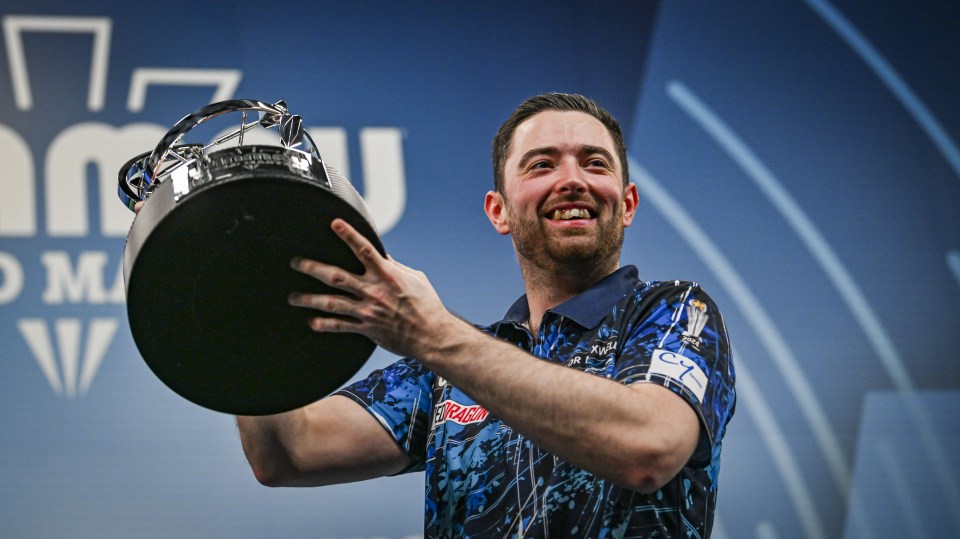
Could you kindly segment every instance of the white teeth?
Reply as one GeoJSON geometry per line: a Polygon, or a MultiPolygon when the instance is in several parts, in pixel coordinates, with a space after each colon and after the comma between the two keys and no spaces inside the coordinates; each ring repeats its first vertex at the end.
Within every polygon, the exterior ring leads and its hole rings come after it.
{"type": "Polygon", "coordinates": [[[563,220],[584,218],[586,219],[591,218],[589,210],[581,208],[570,208],[572,209],[556,210],[552,213],[551,218],[555,220],[563,220]]]}

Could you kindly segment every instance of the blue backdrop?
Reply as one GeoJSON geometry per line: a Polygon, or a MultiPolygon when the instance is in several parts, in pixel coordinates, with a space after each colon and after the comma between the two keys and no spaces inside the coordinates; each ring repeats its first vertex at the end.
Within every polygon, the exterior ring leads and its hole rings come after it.
{"type": "MultiPolygon", "coordinates": [[[[494,234],[482,212],[482,196],[491,186],[489,143],[501,120],[524,98],[543,91],[576,91],[599,99],[622,121],[641,202],[639,217],[627,234],[623,262],[637,264],[644,278],[699,280],[724,310],[736,357],[739,403],[724,446],[715,538],[944,537],[960,527],[960,309],[960,69],[960,5],[934,0],[872,3],[814,0],[691,3],[401,2],[164,2],[134,7],[126,2],[4,1],[0,70],[0,371],[0,537],[240,537],[409,538],[422,534],[422,474],[316,489],[268,489],[257,484],[244,461],[232,418],[191,404],[162,385],[139,358],[127,327],[120,262],[130,215],[115,198],[115,172],[126,159],[151,148],[176,120],[210,101],[229,98],[284,99],[302,117],[329,160],[350,177],[369,202],[392,256],[427,273],[450,308],[478,324],[496,320],[523,290],[509,240],[494,234]]],[[[378,350],[367,367],[383,366],[395,358],[378,350]]]]}

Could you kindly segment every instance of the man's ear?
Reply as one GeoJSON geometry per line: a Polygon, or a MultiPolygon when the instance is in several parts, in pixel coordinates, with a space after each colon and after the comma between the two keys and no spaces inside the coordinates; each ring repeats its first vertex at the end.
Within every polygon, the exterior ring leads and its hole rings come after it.
{"type": "Polygon", "coordinates": [[[488,218],[498,233],[505,235],[511,231],[507,217],[507,213],[502,195],[498,192],[490,191],[485,195],[484,210],[488,218]]]}
{"type": "Polygon", "coordinates": [[[628,227],[630,226],[636,213],[639,201],[638,191],[636,185],[631,182],[624,189],[624,198],[623,202],[624,206],[624,211],[623,226],[628,227]]]}

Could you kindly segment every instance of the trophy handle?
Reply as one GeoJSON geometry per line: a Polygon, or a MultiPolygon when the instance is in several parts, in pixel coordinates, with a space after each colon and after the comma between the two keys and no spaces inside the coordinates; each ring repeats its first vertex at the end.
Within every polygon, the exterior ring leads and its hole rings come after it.
{"type": "Polygon", "coordinates": [[[320,155],[312,139],[304,128],[300,116],[290,114],[283,99],[272,104],[255,100],[242,100],[238,99],[212,103],[184,117],[168,130],[153,151],[136,156],[122,166],[118,175],[118,195],[124,205],[133,210],[136,203],[145,200],[158,183],[179,167],[197,161],[206,149],[222,144],[235,138],[239,138],[238,145],[242,145],[244,133],[255,127],[277,128],[283,148],[306,152],[320,160],[320,155]],[[215,140],[208,145],[198,144],[179,144],[182,138],[191,130],[208,120],[231,112],[242,112],[240,127],[234,131],[215,140]],[[258,121],[246,123],[247,114],[252,111],[258,113],[258,121]]]}

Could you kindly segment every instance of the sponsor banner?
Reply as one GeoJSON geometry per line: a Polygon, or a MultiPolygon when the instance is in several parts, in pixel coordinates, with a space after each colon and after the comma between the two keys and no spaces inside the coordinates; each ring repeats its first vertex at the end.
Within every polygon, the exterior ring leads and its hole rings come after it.
{"type": "Polygon", "coordinates": [[[654,350],[650,367],[648,371],[648,378],[653,375],[662,376],[679,383],[689,390],[696,398],[701,403],[707,386],[708,379],[702,369],[691,359],[671,351],[660,349],[654,350]]]}
{"type": "Polygon", "coordinates": [[[481,422],[486,419],[488,415],[488,411],[479,405],[464,405],[451,400],[446,400],[441,403],[435,408],[434,421],[434,427],[443,423],[449,421],[462,425],[481,422]]]}

